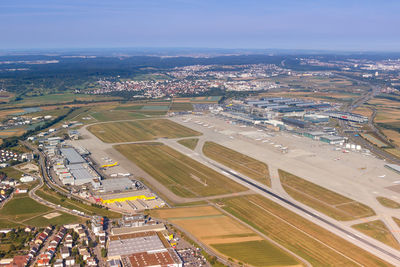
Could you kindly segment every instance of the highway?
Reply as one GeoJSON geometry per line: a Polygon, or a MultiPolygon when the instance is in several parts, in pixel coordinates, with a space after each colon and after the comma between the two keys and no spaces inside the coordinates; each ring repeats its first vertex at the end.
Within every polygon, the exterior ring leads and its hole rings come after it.
{"type": "MultiPolygon", "coordinates": [[[[351,141],[356,144],[360,145],[366,149],[370,150],[371,152],[379,157],[388,161],[388,162],[400,165],[400,159],[384,150],[377,147],[366,140],[360,136],[356,136],[351,133],[346,133],[346,130],[352,130],[351,126],[348,126],[346,122],[342,120],[338,120],[341,131],[340,130],[341,135],[348,137],[350,142],[351,141]]],[[[363,83],[370,85],[372,90],[353,101],[351,104],[344,106],[343,110],[346,112],[351,112],[358,107],[362,105],[370,100],[380,93],[381,87],[364,82],[363,83]]],[[[373,122],[376,115],[376,111],[377,110],[373,109],[373,113],[369,119],[368,124],[371,130],[378,136],[384,140],[389,143],[386,138],[376,127],[373,122]]]]}
{"type": "Polygon", "coordinates": [[[252,187],[257,189],[269,195],[277,200],[289,205],[294,208],[303,213],[332,227],[353,239],[354,239],[362,243],[383,253],[398,262],[400,262],[400,256],[396,255],[391,252],[386,250],[351,232],[339,226],[308,210],[290,201],[285,198],[278,195],[263,187],[258,185],[239,175],[233,172],[228,169],[222,167],[209,161],[208,163],[219,169],[224,172],[225,172],[234,177],[246,183],[252,187]]]}

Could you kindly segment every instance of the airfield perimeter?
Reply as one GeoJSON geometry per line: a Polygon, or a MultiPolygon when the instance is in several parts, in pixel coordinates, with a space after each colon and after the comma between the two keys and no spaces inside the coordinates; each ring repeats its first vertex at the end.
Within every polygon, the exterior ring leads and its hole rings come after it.
{"type": "MultiPolygon", "coordinates": [[[[215,163],[203,155],[202,147],[205,141],[212,141],[259,160],[268,164],[272,186],[271,191],[298,204],[325,219],[339,225],[343,228],[394,254],[399,255],[398,251],[354,230],[349,226],[360,223],[381,219],[399,242],[400,239],[399,229],[392,217],[400,218],[400,211],[383,207],[375,198],[379,196],[384,196],[395,200],[400,200],[400,194],[396,192],[396,186],[400,181],[400,176],[384,167],[385,162],[372,156],[356,152],[344,153],[333,146],[283,132],[278,133],[258,130],[252,127],[246,127],[230,124],[227,120],[209,115],[187,115],[183,117],[177,116],[170,119],[189,128],[202,133],[194,151],[178,143],[182,138],[153,140],[164,144],[184,154],[217,171],[222,171],[210,163],[215,163]],[[331,218],[295,201],[285,192],[280,183],[278,173],[279,168],[326,188],[367,205],[375,211],[375,216],[343,222],[336,221],[331,218]],[[281,147],[288,147],[288,153],[282,153],[281,147]],[[394,186],[394,190],[386,188],[394,186]]],[[[175,203],[183,203],[216,199],[223,197],[245,195],[250,192],[246,191],[220,196],[186,198],[175,195],[158,181],[141,170],[112,147],[116,145],[143,142],[112,143],[108,144],[104,143],[87,130],[87,125],[80,130],[83,140],[72,141],[73,145],[84,147],[91,151],[93,159],[100,162],[102,157],[109,157],[121,164],[112,172],[130,172],[144,179],[163,196],[175,203]]],[[[292,207],[283,203],[278,203],[351,242],[394,264],[399,264],[400,262],[371,247],[336,229],[300,212],[292,207]]],[[[262,195],[271,198],[258,190],[250,187],[245,183],[225,173],[228,177],[262,195]]]]}

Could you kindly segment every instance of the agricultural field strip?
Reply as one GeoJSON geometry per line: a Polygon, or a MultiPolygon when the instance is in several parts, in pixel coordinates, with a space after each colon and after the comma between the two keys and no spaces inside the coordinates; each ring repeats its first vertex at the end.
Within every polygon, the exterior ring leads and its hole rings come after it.
{"type": "MultiPolygon", "coordinates": [[[[219,157],[223,157],[225,161],[226,160],[229,161],[233,164],[237,164],[246,169],[250,172],[255,172],[256,174],[263,175],[263,174],[256,170],[249,167],[245,165],[246,163],[243,163],[237,161],[229,158],[227,157],[225,157],[217,152],[213,151],[211,151],[207,152],[214,155],[219,157]]],[[[251,163],[247,163],[248,164],[253,164],[251,163]]]]}
{"type": "MultiPolygon", "coordinates": [[[[313,200],[321,203],[322,204],[335,208],[345,205],[352,204],[357,204],[358,202],[353,200],[348,202],[341,203],[333,205],[330,204],[322,200],[318,199],[313,196],[303,192],[291,186],[284,184],[283,186],[286,191],[286,188],[284,187],[287,187],[295,191],[300,194],[312,199],[313,200]]],[[[368,214],[363,215],[355,216],[343,210],[338,209],[338,211],[346,214],[356,219],[358,218],[362,218],[368,215],[368,214]]]]}
{"type": "MultiPolygon", "coordinates": [[[[57,202],[62,199],[57,197],[42,190],[38,190],[35,194],[50,202],[54,204],[58,204],[53,202],[55,200],[51,198],[55,198],[58,200],[56,200],[57,202]],[[41,194],[37,194],[39,191],[40,193],[41,194]]],[[[79,206],[73,203],[68,201],[68,205],[75,207],[75,209],[86,212],[88,212],[90,213],[91,211],[85,208],[79,206]]]]}
{"type": "MultiPolygon", "coordinates": [[[[312,266],[308,262],[289,250],[256,229],[242,221],[226,211],[215,205],[211,206],[202,206],[198,208],[200,216],[198,216],[192,212],[198,209],[192,208],[180,208],[170,211],[173,213],[179,210],[179,214],[172,214],[173,217],[166,216],[169,212],[166,210],[156,211],[156,214],[161,217],[165,218],[188,231],[203,243],[204,241],[208,247],[213,247],[214,242],[218,242],[214,244],[224,244],[228,243],[233,244],[241,244],[241,242],[246,242],[254,240],[263,240],[270,243],[273,246],[285,252],[301,262],[305,263],[309,266],[312,266]],[[240,231],[249,230],[242,233],[217,235],[206,236],[208,235],[200,236],[187,229],[187,226],[179,224],[179,221],[185,220],[189,218],[193,220],[200,219],[208,219],[215,218],[218,217],[224,219],[231,220],[244,228],[240,231]],[[189,217],[185,217],[184,212],[186,212],[189,217]]],[[[232,255],[225,255],[225,256],[234,258],[232,255]]],[[[216,250],[220,253],[216,248],[212,250],[216,250]]],[[[235,229],[239,231],[239,228],[235,229]]]]}
{"type": "Polygon", "coordinates": [[[351,261],[355,263],[360,266],[364,266],[353,259],[351,258],[327,244],[326,244],[313,236],[310,234],[309,234],[296,226],[282,219],[282,218],[275,214],[267,210],[263,207],[260,205],[256,203],[251,200],[249,200],[249,202],[261,209],[265,211],[267,213],[278,219],[284,223],[292,227],[309,237],[321,244],[327,247],[346,258],[351,261]]]}
{"type": "Polygon", "coordinates": [[[208,157],[224,165],[224,161],[230,163],[228,167],[232,168],[239,172],[246,172],[242,174],[244,174],[250,178],[254,179],[258,181],[263,182],[270,186],[270,181],[268,165],[262,162],[245,155],[233,150],[212,142],[206,142],[203,147],[203,153],[208,157]],[[259,171],[260,168],[265,168],[265,174],[259,171]],[[264,176],[266,177],[266,181],[262,181],[264,176]],[[220,152],[216,151],[216,149],[220,149],[220,152]],[[238,164],[243,169],[237,167],[238,164]],[[255,168],[250,168],[249,166],[253,166],[255,168]],[[226,152],[226,156],[224,156],[226,152]],[[227,156],[231,156],[230,158],[227,156]]]}
{"type": "Polygon", "coordinates": [[[125,120],[101,122],[95,123],[88,125],[88,130],[91,132],[104,142],[109,143],[136,141],[142,141],[153,140],[158,137],[177,138],[181,137],[198,136],[202,134],[200,133],[170,120],[159,118],[151,118],[149,119],[145,119],[125,120]],[[112,135],[113,129],[117,132],[121,126],[126,126],[125,132],[127,134],[122,136],[118,135],[112,135]],[[109,126],[105,126],[105,128],[99,128],[99,124],[109,124],[109,126]],[[148,125],[142,121],[153,121],[148,125]],[[118,125],[118,123],[125,123],[125,125],[118,125]],[[135,132],[135,135],[129,132],[135,132]],[[151,123],[157,124],[152,126],[151,123]],[[131,140],[122,140],[125,139],[133,139],[131,140]]]}
{"type": "MultiPolygon", "coordinates": [[[[194,168],[190,165],[179,159],[167,151],[164,152],[169,155],[169,156],[173,158],[177,161],[181,163],[183,165],[187,167],[192,170],[193,170],[193,172],[197,173],[201,173],[200,170],[198,170],[194,168]]],[[[198,163],[202,165],[206,168],[210,168],[204,165],[199,162],[198,163]]],[[[220,174],[218,173],[217,173],[218,175],[220,174]]],[[[178,153],[180,153],[179,151],[178,153]]],[[[210,170],[212,170],[211,168],[210,170]]],[[[224,175],[223,177],[225,177],[224,175]]]]}
{"type": "Polygon", "coordinates": [[[314,201],[314,203],[308,203],[307,206],[313,205],[313,208],[331,217],[338,216],[343,220],[348,220],[352,218],[358,218],[371,216],[375,215],[375,212],[367,206],[359,202],[349,198],[301,178],[281,170],[279,170],[280,180],[283,187],[287,192],[290,195],[299,202],[306,203],[308,199],[300,199],[299,195],[314,201]],[[349,217],[343,217],[338,214],[327,214],[330,212],[323,209],[323,206],[330,207],[343,214],[352,215],[349,217]],[[355,213],[350,213],[343,209],[338,209],[338,207],[344,207],[346,206],[357,208],[355,213]],[[322,206],[316,205],[318,203],[324,204],[322,206]]]}
{"type": "Polygon", "coordinates": [[[357,224],[350,226],[353,228],[381,242],[398,250],[400,250],[400,244],[384,222],[381,220],[375,220],[367,222],[357,224]],[[377,236],[380,234],[384,234],[383,238],[385,239],[383,240],[377,236]],[[363,228],[366,227],[367,229],[363,228]]]}
{"type": "MultiPolygon", "coordinates": [[[[206,171],[209,172],[209,175],[213,175],[224,179],[228,182],[232,181],[231,180],[218,172],[199,162],[190,158],[183,154],[166,145],[159,143],[160,149],[158,155],[163,152],[165,156],[182,165],[180,166],[185,168],[186,166],[187,170],[183,170],[187,174],[193,176],[193,172],[196,177],[202,177],[206,180],[207,174],[200,169],[208,170],[206,171]],[[194,165],[190,164],[192,160],[194,165]],[[180,158],[177,157],[182,157],[180,158]]],[[[235,191],[220,192],[221,194],[225,194],[244,191],[243,190],[246,188],[235,182],[232,182],[232,186],[235,188],[230,188],[235,191]]],[[[205,185],[193,177],[191,178],[200,185],[205,185]]],[[[146,165],[153,163],[148,163],[148,160],[145,160],[146,165]]],[[[208,179],[209,181],[213,181],[213,179],[208,179]]],[[[198,194],[194,194],[195,196],[199,196],[198,194]]],[[[135,160],[130,159],[130,160],[135,162],[135,160]]],[[[157,153],[153,151],[152,154],[157,153]]],[[[220,179],[214,179],[215,181],[220,179]]],[[[201,190],[199,193],[201,194],[201,190]]],[[[124,152],[121,153],[124,154],[124,152]]],[[[187,188],[184,189],[187,190],[187,188]]],[[[129,155],[128,158],[129,160],[129,155]]]]}
{"type": "Polygon", "coordinates": [[[300,256],[296,254],[276,241],[271,238],[254,227],[241,220],[240,218],[236,217],[232,214],[222,208],[217,206],[213,204],[214,207],[221,212],[226,215],[240,223],[250,229],[254,232],[259,235],[272,244],[276,246],[299,260],[309,266],[312,266],[309,262],[300,256]]]}

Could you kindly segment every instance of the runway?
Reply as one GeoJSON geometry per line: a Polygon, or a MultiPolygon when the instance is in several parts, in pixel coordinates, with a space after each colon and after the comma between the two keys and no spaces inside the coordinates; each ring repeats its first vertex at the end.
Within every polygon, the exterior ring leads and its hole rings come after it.
{"type": "Polygon", "coordinates": [[[225,172],[232,176],[265,193],[280,201],[281,201],[302,212],[305,214],[310,216],[334,228],[350,237],[363,243],[379,251],[396,260],[400,262],[400,257],[380,247],[375,245],[359,236],[348,231],[333,223],[310,211],[282,197],[252,182],[229,170],[230,169],[223,168],[211,162],[208,163],[210,164],[224,172],[225,172]]]}

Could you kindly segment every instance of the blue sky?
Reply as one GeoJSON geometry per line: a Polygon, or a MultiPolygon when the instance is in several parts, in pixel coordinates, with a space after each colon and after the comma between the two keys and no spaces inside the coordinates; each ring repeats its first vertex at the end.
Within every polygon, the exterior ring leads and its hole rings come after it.
{"type": "Polygon", "coordinates": [[[298,49],[400,51],[400,1],[338,0],[325,1],[291,0],[246,0],[241,1],[231,0],[106,0],[0,0],[0,49],[51,48],[145,47],[196,47],[219,48],[267,48],[298,49]]]}

